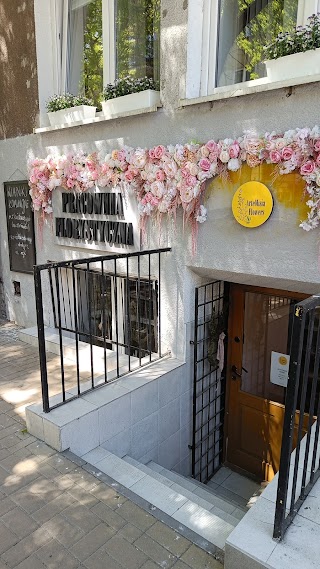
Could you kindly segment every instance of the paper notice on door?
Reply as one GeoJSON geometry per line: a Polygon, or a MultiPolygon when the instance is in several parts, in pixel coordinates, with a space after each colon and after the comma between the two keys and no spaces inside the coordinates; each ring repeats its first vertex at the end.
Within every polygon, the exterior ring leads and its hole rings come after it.
{"type": "Polygon", "coordinates": [[[270,382],[280,386],[287,387],[290,357],[289,355],[272,351],[271,354],[270,382]]]}

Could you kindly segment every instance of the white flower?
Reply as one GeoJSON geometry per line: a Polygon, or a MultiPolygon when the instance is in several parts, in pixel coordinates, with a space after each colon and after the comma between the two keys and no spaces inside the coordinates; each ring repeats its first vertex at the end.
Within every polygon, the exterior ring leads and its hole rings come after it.
{"type": "Polygon", "coordinates": [[[230,159],[228,163],[228,169],[231,171],[237,171],[240,167],[240,162],[238,158],[232,158],[234,159],[230,159]]]}
{"type": "Polygon", "coordinates": [[[230,156],[228,151],[226,150],[222,150],[219,157],[221,161],[221,162],[226,163],[230,160],[230,156]]]}
{"type": "Polygon", "coordinates": [[[207,209],[202,205],[200,205],[200,207],[198,211],[198,213],[196,217],[196,221],[199,223],[203,223],[206,221],[207,217],[207,209]]]}

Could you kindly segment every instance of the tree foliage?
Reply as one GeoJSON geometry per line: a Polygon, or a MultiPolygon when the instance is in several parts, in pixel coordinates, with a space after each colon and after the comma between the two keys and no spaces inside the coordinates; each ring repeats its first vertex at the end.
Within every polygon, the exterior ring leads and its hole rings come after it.
{"type": "Polygon", "coordinates": [[[248,72],[251,80],[259,77],[259,64],[263,61],[264,55],[264,46],[273,42],[279,33],[292,30],[296,26],[296,21],[298,0],[272,0],[266,3],[262,3],[262,8],[255,16],[250,19],[247,17],[255,6],[256,0],[238,0],[239,12],[248,22],[238,36],[236,40],[237,45],[243,53],[245,58],[245,68],[248,72]]]}
{"type": "MultiPolygon", "coordinates": [[[[141,78],[148,77],[159,81],[159,46],[160,24],[160,0],[119,0],[115,3],[116,63],[116,78],[123,78],[129,75],[135,78],[141,78]]],[[[82,81],[82,89],[86,96],[92,98],[96,105],[100,102],[103,90],[103,38],[102,15],[102,0],[92,0],[86,8],[86,20],[84,32],[83,68],[82,81]]]]}

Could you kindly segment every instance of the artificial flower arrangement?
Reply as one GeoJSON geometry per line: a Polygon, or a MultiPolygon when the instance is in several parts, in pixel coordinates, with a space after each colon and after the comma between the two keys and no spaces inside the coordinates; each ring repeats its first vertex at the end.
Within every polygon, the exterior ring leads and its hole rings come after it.
{"type": "Polygon", "coordinates": [[[103,100],[108,100],[127,95],[140,92],[147,90],[159,91],[159,83],[152,78],[145,77],[141,78],[136,78],[129,76],[125,76],[127,77],[117,79],[113,84],[108,84],[105,88],[103,92],[103,100]]]}
{"type": "Polygon", "coordinates": [[[320,14],[314,14],[308,18],[308,22],[306,26],[299,26],[292,31],[280,33],[275,40],[264,48],[265,58],[268,60],[277,59],[289,55],[314,50],[320,47],[320,14]]]}
{"type": "Polygon", "coordinates": [[[316,125],[313,129],[306,128],[290,130],[282,134],[270,133],[260,136],[247,132],[237,139],[229,138],[217,141],[210,140],[204,144],[171,145],[167,146],[159,145],[150,149],[125,147],[119,150],[114,150],[100,160],[96,153],[88,155],[49,156],[45,159],[36,158],[29,163],[29,177],[30,191],[35,211],[42,211],[42,218],[52,213],[52,192],[57,187],[76,192],[83,192],[95,186],[110,187],[131,188],[137,198],[142,228],[144,228],[148,218],[156,218],[159,222],[164,216],[175,217],[178,210],[182,209],[185,222],[191,225],[194,245],[198,224],[206,221],[207,211],[203,204],[206,185],[206,181],[217,176],[227,177],[229,171],[238,171],[244,163],[253,168],[263,163],[273,164],[277,175],[284,175],[294,171],[299,172],[306,183],[307,204],[310,210],[307,219],[299,226],[308,231],[319,226],[320,222],[320,129],[316,125]]]}

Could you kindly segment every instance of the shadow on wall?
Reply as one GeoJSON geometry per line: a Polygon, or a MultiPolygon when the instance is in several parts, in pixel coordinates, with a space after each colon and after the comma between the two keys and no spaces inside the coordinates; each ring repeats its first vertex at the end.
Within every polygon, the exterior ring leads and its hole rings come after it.
{"type": "Polygon", "coordinates": [[[36,59],[35,30],[34,25],[34,0],[0,0],[0,127],[0,139],[10,138],[31,133],[34,127],[38,110],[38,89],[36,59]]]}

